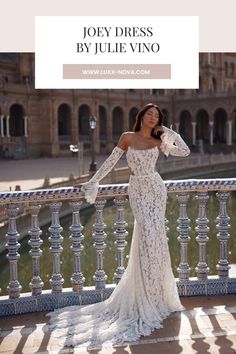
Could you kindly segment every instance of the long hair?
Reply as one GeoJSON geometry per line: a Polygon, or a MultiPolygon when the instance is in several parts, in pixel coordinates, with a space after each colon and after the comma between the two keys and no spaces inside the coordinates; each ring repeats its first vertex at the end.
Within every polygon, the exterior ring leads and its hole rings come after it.
{"type": "MultiPolygon", "coordinates": [[[[162,125],[163,123],[163,118],[164,118],[163,114],[158,106],[152,103],[149,103],[144,106],[144,107],[140,109],[136,115],[135,120],[135,122],[132,128],[132,131],[135,132],[140,131],[142,119],[147,110],[153,107],[159,112],[159,118],[158,125],[162,125]]],[[[154,129],[152,129],[151,134],[151,136],[157,139],[161,139],[160,138],[161,133],[159,132],[156,134],[154,134],[154,129]]]]}

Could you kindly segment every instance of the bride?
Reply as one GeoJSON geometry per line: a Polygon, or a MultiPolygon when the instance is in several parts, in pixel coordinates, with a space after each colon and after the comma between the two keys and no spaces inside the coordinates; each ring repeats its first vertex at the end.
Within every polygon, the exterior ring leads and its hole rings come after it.
{"type": "Polygon", "coordinates": [[[185,156],[189,155],[190,151],[180,135],[162,124],[163,116],[158,106],[150,103],[144,106],[137,114],[135,124],[132,132],[124,132],[121,136],[117,145],[90,181],[82,185],[86,200],[93,204],[98,193],[99,182],[114,166],[125,151],[127,162],[131,170],[128,189],[129,200],[135,220],[134,225],[128,265],[122,278],[108,299],[99,303],[83,306],[71,306],[49,313],[50,319],[49,327],[53,335],[59,338],[62,345],[85,349],[85,347],[91,349],[100,348],[111,344],[115,345],[138,340],[142,336],[150,335],[153,330],[162,327],[162,322],[171,312],[183,310],[179,297],[175,280],[172,270],[165,229],[166,189],[163,180],[155,168],[160,151],[166,155],[185,156]]]}

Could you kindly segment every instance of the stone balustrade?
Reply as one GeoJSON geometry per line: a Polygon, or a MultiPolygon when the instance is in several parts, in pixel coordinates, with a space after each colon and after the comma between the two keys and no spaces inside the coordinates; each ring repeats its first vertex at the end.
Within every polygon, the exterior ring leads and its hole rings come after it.
{"type": "MultiPolygon", "coordinates": [[[[83,194],[78,187],[70,187],[29,191],[0,192],[0,205],[5,205],[9,224],[6,240],[7,258],[9,262],[9,279],[8,290],[9,296],[0,296],[0,315],[8,315],[38,311],[49,311],[56,308],[68,305],[93,303],[107,298],[121,278],[125,270],[124,264],[127,230],[127,223],[125,219],[125,208],[128,202],[127,192],[128,184],[100,185],[98,196],[95,202],[96,216],[93,227],[93,236],[96,259],[96,270],[93,276],[94,286],[87,287],[81,264],[81,255],[84,251],[83,241],[84,237],[80,217],[81,206],[83,205],[83,194]],[[19,209],[26,204],[32,218],[28,233],[29,237],[30,253],[32,260],[32,278],[30,284],[31,294],[21,294],[21,281],[18,277],[17,267],[21,260],[20,253],[19,233],[17,229],[17,216],[19,209]],[[117,267],[114,274],[115,284],[106,284],[107,279],[106,270],[103,265],[103,259],[106,248],[105,240],[106,236],[103,211],[108,198],[113,198],[116,209],[116,220],[114,220],[114,242],[117,252],[117,267]],[[60,258],[63,248],[62,228],[60,224],[60,207],[67,201],[71,207],[72,221],[70,228],[71,234],[71,257],[73,261],[73,272],[70,279],[72,288],[63,288],[64,280],[60,271],[60,258]],[[50,281],[51,290],[43,290],[44,284],[40,274],[40,259],[42,252],[40,248],[42,244],[39,215],[40,207],[47,202],[51,216],[51,225],[49,229],[50,252],[53,262],[50,281]]],[[[200,179],[170,180],[165,182],[168,193],[175,193],[179,204],[179,214],[177,230],[180,247],[180,262],[178,268],[179,276],[176,280],[180,296],[232,294],[236,292],[236,278],[229,277],[228,246],[230,224],[227,212],[227,201],[231,191],[236,191],[236,177],[228,179],[200,179]],[[218,272],[217,276],[209,276],[209,267],[206,261],[206,251],[209,229],[207,215],[207,204],[209,191],[215,192],[219,203],[218,214],[216,221],[217,237],[215,242],[219,242],[220,250],[219,259],[216,267],[218,272]],[[188,216],[188,203],[191,192],[195,195],[199,210],[195,228],[196,234],[197,250],[199,259],[195,269],[196,276],[191,278],[188,254],[188,246],[190,239],[190,220],[188,216]]],[[[168,224],[172,221],[166,219],[166,228],[168,232],[168,224]]]]}

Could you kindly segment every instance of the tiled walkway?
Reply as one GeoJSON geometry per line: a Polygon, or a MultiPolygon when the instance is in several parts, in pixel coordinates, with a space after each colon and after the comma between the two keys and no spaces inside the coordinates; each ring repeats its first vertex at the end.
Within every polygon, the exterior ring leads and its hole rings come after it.
{"type": "MultiPolygon", "coordinates": [[[[83,351],[83,353],[100,354],[173,354],[181,353],[188,354],[195,353],[204,354],[208,353],[213,354],[221,354],[236,353],[236,295],[217,297],[197,297],[181,298],[182,302],[186,309],[181,313],[174,313],[167,319],[163,323],[163,328],[155,331],[151,336],[141,338],[141,340],[132,344],[114,348],[109,348],[98,351],[83,351]]],[[[63,348],[59,348],[56,341],[51,337],[47,327],[45,313],[37,313],[17,316],[1,318],[0,321],[1,330],[0,335],[1,342],[0,347],[0,353],[9,354],[31,354],[35,353],[40,354],[48,354],[79,353],[75,349],[63,348]]]]}

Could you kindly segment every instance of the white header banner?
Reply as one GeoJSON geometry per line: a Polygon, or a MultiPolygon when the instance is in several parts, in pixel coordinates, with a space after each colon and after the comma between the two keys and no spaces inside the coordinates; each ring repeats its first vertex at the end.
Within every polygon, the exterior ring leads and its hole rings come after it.
{"type": "Polygon", "coordinates": [[[44,89],[57,88],[79,88],[83,89],[118,88],[198,88],[199,66],[199,21],[197,16],[109,16],[83,16],[79,17],[71,16],[65,17],[37,16],[35,23],[35,54],[36,68],[35,87],[44,89]]]}

